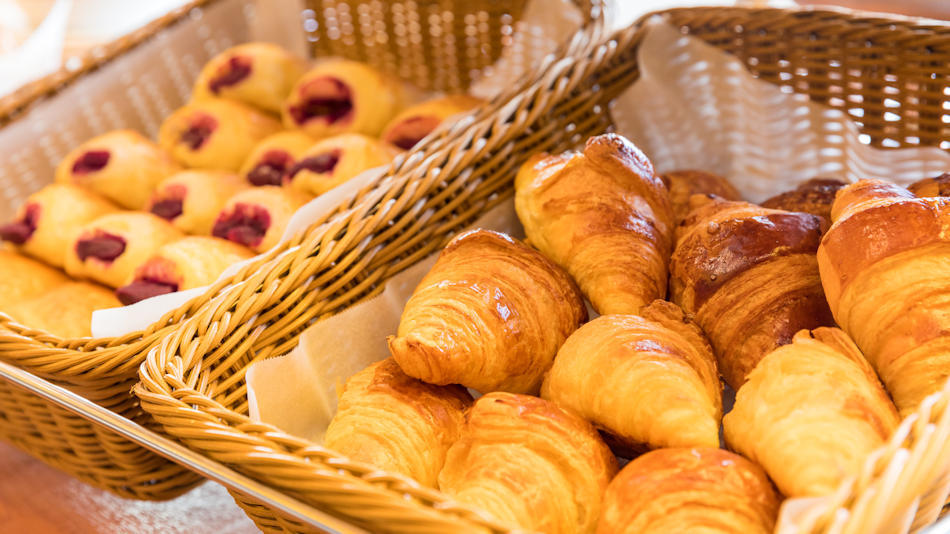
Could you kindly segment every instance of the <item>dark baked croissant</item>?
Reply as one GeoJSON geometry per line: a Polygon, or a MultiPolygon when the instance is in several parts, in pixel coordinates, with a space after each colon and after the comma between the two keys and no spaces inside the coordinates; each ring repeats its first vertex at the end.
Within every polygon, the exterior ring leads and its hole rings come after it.
{"type": "Polygon", "coordinates": [[[678,230],[680,235],[670,263],[672,299],[687,312],[695,315],[695,320],[708,336],[717,356],[720,371],[728,384],[737,389],[760,359],[775,348],[789,342],[798,330],[833,324],[820,283],[815,255],[821,233],[820,218],[810,214],[766,209],[749,203],[725,201],[695,195],[693,199],[695,206],[678,230]]]}
{"type": "Polygon", "coordinates": [[[576,412],[632,449],[686,446],[718,447],[720,421],[722,414],[721,385],[712,351],[699,328],[692,324],[675,304],[658,300],[641,310],[640,315],[603,315],[580,327],[562,345],[542,386],[541,396],[576,412]]]}
{"type": "Polygon", "coordinates": [[[390,162],[397,152],[393,147],[379,140],[359,134],[348,133],[326,138],[311,147],[301,155],[296,164],[287,172],[287,179],[292,187],[311,195],[320,195],[360,174],[366,170],[384,165],[390,162]]]}
{"type": "Polygon", "coordinates": [[[685,218],[690,208],[689,198],[694,194],[711,194],[726,200],[742,200],[741,194],[734,188],[730,182],[723,177],[709,172],[697,170],[678,170],[659,175],[668,190],[675,222],[677,224],[685,218]]]}
{"type": "Polygon", "coordinates": [[[907,189],[916,196],[923,198],[927,197],[950,196],[950,173],[945,173],[936,177],[923,179],[909,185],[907,189]]]}
{"type": "Polygon", "coordinates": [[[862,180],[839,191],[832,210],[833,224],[824,237],[818,252],[818,262],[825,294],[838,324],[851,336],[874,367],[904,417],[914,410],[924,397],[941,389],[950,374],[950,268],[950,199],[943,197],[917,198],[907,190],[888,182],[877,180],[862,180]]]}
{"type": "Polygon", "coordinates": [[[80,282],[68,282],[52,288],[42,294],[13,306],[10,310],[10,315],[26,326],[45,331],[63,338],[71,338],[90,337],[93,310],[122,306],[110,290],[94,283],[80,282]]]}
{"type": "Polygon", "coordinates": [[[602,314],[635,313],[643,306],[666,295],[668,261],[672,243],[672,213],[665,187],[656,175],[649,160],[629,141],[615,134],[607,134],[590,138],[583,152],[556,156],[539,155],[530,159],[519,171],[515,181],[517,214],[525,228],[529,242],[571,274],[596,311],[602,314]]]}
{"type": "Polygon", "coordinates": [[[466,95],[450,95],[434,99],[409,107],[398,114],[385,127],[381,136],[382,140],[404,150],[410,149],[444,121],[450,117],[472,109],[482,103],[481,99],[466,95]]]}
{"type": "Polygon", "coordinates": [[[195,235],[210,235],[216,218],[228,200],[239,192],[247,188],[246,183],[237,176],[229,172],[204,170],[190,170],[175,174],[160,183],[152,197],[148,209],[152,213],[168,221],[182,232],[195,235]]]}
{"type": "Polygon", "coordinates": [[[529,530],[551,534],[566,533],[593,533],[599,515],[604,491],[617,469],[617,462],[591,425],[576,415],[542,399],[524,395],[497,392],[480,397],[470,411],[460,439],[449,449],[444,466],[439,476],[439,488],[461,501],[487,511],[499,519],[529,530]]]}
{"type": "Polygon", "coordinates": [[[370,366],[349,379],[340,397],[337,410],[326,431],[324,445],[352,459],[372,464],[382,469],[409,476],[426,486],[435,487],[449,447],[458,440],[464,423],[464,412],[472,405],[472,397],[465,389],[458,385],[441,386],[431,385],[405,375],[393,359],[389,358],[370,366]]]}
{"type": "Polygon", "coordinates": [[[389,347],[394,358],[408,375],[433,384],[461,384],[481,392],[502,391],[536,393],[561,344],[587,317],[581,294],[567,274],[539,253],[503,234],[485,230],[474,230],[459,235],[447,245],[432,268],[416,288],[402,313],[397,335],[389,338],[389,347]]]}
{"type": "Polygon", "coordinates": [[[48,292],[54,288],[67,282],[68,278],[60,271],[9,250],[0,249],[0,312],[8,313],[12,307],[24,301],[48,292]]]}
{"type": "Polygon", "coordinates": [[[597,534],[659,534],[700,532],[710,534],[772,534],[781,499],[760,467],[740,456],[715,448],[672,448],[652,451],[637,458],[625,466],[609,485],[604,496],[603,510],[597,528],[597,534]]]}
{"type": "Polygon", "coordinates": [[[241,191],[229,199],[216,218],[212,230],[212,235],[245,246],[258,253],[264,252],[279,243],[293,214],[312,198],[308,195],[286,187],[262,186],[241,191]]]}
{"type": "Polygon", "coordinates": [[[306,63],[279,46],[264,42],[252,42],[238,45],[225,50],[206,63],[196,81],[192,97],[198,100],[217,97],[239,101],[272,113],[279,113],[281,106],[294,84],[304,72],[306,63]]]}
{"type": "Polygon", "coordinates": [[[826,228],[831,224],[831,208],[838,190],[848,184],[838,179],[820,177],[811,179],[799,185],[793,190],[782,193],[766,200],[760,204],[766,208],[809,213],[821,217],[826,228]]]}
{"type": "Polygon", "coordinates": [[[247,183],[255,186],[274,185],[282,185],[289,181],[289,174],[294,168],[303,154],[316,143],[314,139],[300,131],[283,131],[267,137],[258,143],[244,162],[239,173],[247,183]]]}
{"type": "Polygon", "coordinates": [[[868,363],[844,332],[836,328],[819,328],[811,332],[798,332],[791,344],[780,347],[765,357],[750,374],[746,383],[738,390],[734,408],[724,419],[725,438],[729,447],[763,466],[782,493],[789,497],[826,495],[834,491],[845,476],[859,474],[868,455],[887,441],[899,423],[896,410],[868,363]]]}

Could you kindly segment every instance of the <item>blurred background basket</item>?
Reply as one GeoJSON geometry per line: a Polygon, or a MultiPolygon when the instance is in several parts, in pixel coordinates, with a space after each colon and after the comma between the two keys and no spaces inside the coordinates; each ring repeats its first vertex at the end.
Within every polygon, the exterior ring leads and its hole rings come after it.
{"type": "MultiPolygon", "coordinates": [[[[439,249],[460,229],[511,194],[515,170],[536,151],[560,151],[611,127],[608,104],[638,78],[637,50],[644,34],[642,21],[605,38],[602,27],[593,24],[574,38],[559,60],[550,62],[510,100],[498,99],[477,114],[475,124],[445,128],[412,151],[374,187],[362,192],[349,207],[283,248],[300,248],[245,273],[244,284],[223,289],[148,357],[135,390],[145,408],[170,433],[195,450],[272,487],[374,532],[505,531],[509,526],[497,524],[444,495],[399,476],[382,472],[248,418],[244,373],[252,362],[286,353],[295,346],[300,332],[313,320],[336,313],[377,293],[389,277],[439,249]]],[[[866,143],[882,148],[926,146],[950,149],[949,97],[944,90],[950,77],[950,26],[894,17],[871,17],[840,11],[725,8],[689,8],[664,11],[661,16],[682,31],[739,57],[754,75],[823,104],[844,110],[854,118],[866,143]]],[[[938,517],[950,483],[950,388],[932,398],[904,422],[889,444],[870,459],[861,478],[849,481],[801,526],[787,532],[899,532],[929,524],[938,517]]],[[[238,502],[265,531],[308,532],[315,527],[294,522],[251,500],[236,496],[238,502]]]]}
{"type": "MultiPolygon", "coordinates": [[[[0,150],[0,218],[7,221],[27,196],[52,181],[54,168],[62,156],[83,140],[112,129],[132,128],[154,137],[162,118],[186,101],[201,65],[222,49],[263,35],[276,37],[278,42],[312,55],[336,54],[367,61],[429,89],[450,91],[465,87],[505,53],[513,73],[527,69],[553,46],[532,36],[542,33],[519,20],[527,1],[475,0],[341,1],[310,1],[306,6],[294,0],[270,1],[259,10],[254,0],[197,0],[117,41],[95,48],[78,64],[33,83],[0,101],[0,150]]],[[[104,429],[83,420],[5,382],[0,382],[0,438],[84,481],[126,497],[163,500],[183,493],[201,481],[197,475],[104,429]]],[[[196,298],[143,331],[116,338],[63,339],[20,325],[0,314],[0,359],[72,390],[150,429],[160,430],[130,392],[146,354],[179,329],[179,323],[205,307],[211,296],[225,286],[220,283],[208,296],[196,298]]],[[[590,4],[584,4],[578,24],[591,14],[590,4]]],[[[195,334],[182,331],[179,340],[195,334]]],[[[253,265],[238,276],[248,277],[253,265]]],[[[190,323],[204,333],[204,326],[190,323]]]]}

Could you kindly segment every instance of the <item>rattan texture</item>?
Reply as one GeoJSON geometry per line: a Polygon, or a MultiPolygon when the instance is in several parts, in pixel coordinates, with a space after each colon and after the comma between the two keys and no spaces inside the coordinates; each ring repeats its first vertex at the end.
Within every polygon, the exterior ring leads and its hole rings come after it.
{"type": "MultiPolygon", "coordinates": [[[[511,194],[514,171],[531,154],[540,150],[559,151],[610,127],[607,103],[638,78],[637,49],[643,34],[641,21],[609,37],[595,24],[579,34],[518,93],[499,98],[476,114],[473,121],[447,128],[399,161],[381,181],[361,192],[346,206],[282,249],[287,251],[239,276],[166,338],[142,365],[135,393],[165,430],[199,452],[268,485],[374,532],[502,531],[511,526],[494,524],[482,515],[404,477],[387,474],[248,418],[244,375],[250,363],[290,351],[307,325],[377,293],[386,279],[443,246],[459,229],[511,194]]],[[[802,92],[819,102],[831,103],[829,87],[851,88],[848,81],[833,83],[833,71],[861,81],[862,101],[840,94],[849,107],[890,99],[888,87],[901,86],[908,119],[906,125],[875,119],[873,107],[863,116],[862,130],[879,146],[942,146],[946,129],[927,135],[922,117],[942,114],[947,97],[931,94],[934,79],[943,85],[950,74],[948,29],[899,19],[866,18],[841,12],[729,8],[673,9],[661,15],[686,32],[740,56],[761,78],[778,83],[792,75],[788,90],[802,92]],[[942,58],[928,63],[931,69],[908,68],[901,48],[919,46],[942,58]],[[876,49],[875,62],[851,60],[866,53],[876,49]],[[811,65],[806,74],[799,74],[799,65],[811,65]],[[830,65],[847,64],[843,71],[830,65]]],[[[900,532],[927,524],[937,517],[948,493],[950,415],[946,415],[950,388],[926,401],[904,424],[888,445],[871,457],[861,478],[847,481],[801,532],[900,532]]],[[[237,501],[265,531],[304,532],[311,530],[239,495],[237,501]]]]}

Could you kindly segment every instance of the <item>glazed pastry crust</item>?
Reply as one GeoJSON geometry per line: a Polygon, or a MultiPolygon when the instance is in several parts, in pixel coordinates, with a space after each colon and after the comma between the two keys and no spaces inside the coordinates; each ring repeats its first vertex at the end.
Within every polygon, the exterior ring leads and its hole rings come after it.
{"type": "Polygon", "coordinates": [[[473,109],[482,103],[482,100],[468,95],[448,95],[408,107],[397,115],[386,125],[381,136],[382,140],[402,149],[407,150],[427,135],[436,127],[450,117],[473,109]]]}
{"type": "Polygon", "coordinates": [[[375,139],[359,134],[341,134],[318,142],[301,155],[297,167],[292,172],[290,183],[293,188],[314,196],[322,194],[348,181],[364,171],[390,163],[397,152],[392,146],[375,139]],[[331,171],[320,173],[305,168],[311,158],[325,158],[330,157],[337,159],[331,171]]]}
{"type": "Polygon", "coordinates": [[[831,225],[831,208],[838,190],[848,184],[840,180],[829,178],[813,178],[801,184],[793,190],[782,193],[764,201],[761,205],[766,208],[808,213],[821,217],[824,230],[831,225]]]}
{"type": "Polygon", "coordinates": [[[685,218],[690,209],[689,199],[693,194],[714,195],[725,200],[742,200],[742,196],[732,185],[728,180],[721,176],[709,172],[698,170],[679,170],[662,174],[660,178],[668,190],[675,223],[677,224],[685,218]]]}
{"type": "Polygon", "coordinates": [[[68,278],[61,272],[10,250],[0,248],[0,311],[8,313],[10,309],[26,300],[42,295],[67,282],[68,278]]]}
{"type": "Polygon", "coordinates": [[[637,458],[625,466],[609,485],[604,496],[603,512],[598,523],[597,534],[664,534],[678,532],[694,532],[730,534],[772,534],[781,499],[760,467],[740,456],[717,448],[672,448],[653,451],[637,458]]]}
{"type": "Polygon", "coordinates": [[[461,437],[449,450],[444,467],[439,476],[440,489],[462,502],[475,506],[492,514],[498,519],[529,530],[552,534],[593,532],[599,515],[604,491],[617,469],[617,462],[591,425],[576,415],[542,399],[524,395],[496,392],[481,397],[470,410],[461,437]]]}
{"type": "Polygon", "coordinates": [[[325,446],[354,460],[369,463],[384,470],[406,475],[429,487],[436,487],[438,475],[443,466],[448,449],[459,438],[465,419],[464,413],[472,404],[471,394],[458,385],[436,386],[408,377],[391,357],[365,369],[348,380],[339,401],[337,410],[326,431],[325,446]]]}
{"type": "Polygon", "coordinates": [[[599,314],[636,314],[641,307],[666,295],[668,261],[672,243],[672,214],[666,190],[647,158],[627,140],[613,133],[590,138],[583,152],[550,157],[543,155],[535,156],[522,167],[516,178],[516,209],[530,243],[569,272],[599,314]]]}
{"type": "Polygon", "coordinates": [[[11,309],[10,315],[26,326],[45,331],[66,339],[86,337],[91,336],[91,324],[93,310],[122,306],[109,289],[95,284],[83,282],[69,282],[53,288],[39,296],[23,302],[11,309]]]}
{"type": "Polygon", "coordinates": [[[846,476],[858,476],[868,455],[886,442],[899,423],[896,410],[870,366],[847,335],[837,328],[820,328],[811,332],[799,331],[791,344],[780,347],[763,359],[738,391],[734,408],[724,419],[725,438],[729,447],[763,466],[783,494],[790,497],[827,495],[833,492],[846,476]]]}
{"type": "Polygon", "coordinates": [[[268,224],[262,238],[258,241],[249,243],[240,241],[235,241],[258,253],[269,250],[278,244],[293,214],[305,204],[311,200],[310,196],[290,188],[273,186],[263,186],[247,189],[239,192],[228,200],[216,219],[215,226],[212,232],[215,237],[234,240],[227,234],[221,232],[221,221],[242,213],[261,212],[266,212],[268,224]]]}
{"type": "Polygon", "coordinates": [[[950,196],[950,173],[945,173],[936,177],[924,179],[918,181],[910,185],[907,189],[916,196],[923,198],[927,197],[950,196]]]}
{"type": "Polygon", "coordinates": [[[175,174],[160,183],[152,197],[148,209],[157,215],[163,216],[162,206],[167,203],[180,202],[180,214],[167,220],[180,231],[188,234],[209,236],[216,218],[229,199],[239,192],[248,188],[247,184],[236,175],[225,171],[190,170],[175,174]]]}
{"type": "Polygon", "coordinates": [[[474,230],[459,235],[447,245],[432,268],[419,284],[405,307],[400,320],[397,336],[388,338],[391,354],[407,374],[430,383],[443,385],[456,383],[484,392],[501,391],[536,393],[561,344],[587,317],[582,297],[575,284],[565,272],[537,252],[503,234],[485,230],[474,230]]]}
{"type": "Polygon", "coordinates": [[[284,49],[274,44],[263,42],[251,42],[232,47],[219,54],[206,63],[196,81],[193,92],[193,99],[200,100],[217,97],[239,101],[272,113],[279,113],[282,105],[294,84],[305,71],[306,65],[304,61],[294,56],[284,49]],[[236,75],[238,68],[248,70],[247,75],[234,83],[226,83],[226,77],[236,75]]]}
{"type": "Polygon", "coordinates": [[[671,299],[690,314],[707,335],[716,353],[720,371],[728,384],[737,390],[759,360],[778,346],[789,343],[796,331],[832,324],[832,318],[821,287],[815,255],[821,234],[820,218],[810,214],[765,209],[749,203],[724,201],[695,195],[692,199],[696,205],[679,229],[680,236],[671,259],[671,299]]]}
{"type": "Polygon", "coordinates": [[[702,333],[675,304],[658,300],[641,310],[641,315],[602,315],[574,332],[561,347],[542,387],[542,397],[572,410],[621,441],[625,446],[632,449],[687,446],[717,447],[719,443],[719,426],[722,415],[721,386],[712,350],[702,333]]]}

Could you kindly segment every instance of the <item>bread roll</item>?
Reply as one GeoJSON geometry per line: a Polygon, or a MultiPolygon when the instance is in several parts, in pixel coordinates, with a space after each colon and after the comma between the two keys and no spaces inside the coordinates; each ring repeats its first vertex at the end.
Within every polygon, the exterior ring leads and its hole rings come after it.
{"type": "Polygon", "coordinates": [[[290,181],[289,174],[298,162],[300,158],[316,141],[309,136],[299,131],[283,131],[267,137],[258,143],[244,162],[239,174],[248,184],[256,186],[273,185],[282,185],[290,181]]]}
{"type": "Polygon", "coordinates": [[[122,306],[109,289],[92,283],[82,282],[68,282],[57,286],[31,299],[22,302],[12,308],[9,314],[25,326],[46,332],[67,339],[87,337],[91,336],[91,324],[93,310],[122,306]]]}
{"type": "Polygon", "coordinates": [[[310,200],[309,196],[292,189],[273,186],[263,186],[242,191],[230,198],[218,215],[213,226],[212,235],[245,246],[258,253],[266,251],[278,244],[293,214],[310,200]]]}
{"type": "Polygon", "coordinates": [[[295,165],[288,173],[288,179],[292,187],[311,195],[320,195],[356,176],[366,170],[388,164],[396,153],[391,146],[372,138],[359,134],[342,134],[324,139],[313,146],[303,154],[295,165]]]}
{"type": "Polygon", "coordinates": [[[284,49],[274,44],[263,42],[249,42],[232,47],[219,54],[206,63],[196,81],[192,96],[197,100],[218,97],[238,101],[272,113],[279,113],[281,106],[294,84],[304,72],[306,65],[303,60],[294,56],[284,49]]]}
{"type": "Polygon", "coordinates": [[[54,288],[67,282],[68,278],[61,272],[10,250],[0,249],[0,312],[10,313],[9,310],[22,302],[49,292],[54,288]]]}
{"type": "Polygon", "coordinates": [[[407,108],[394,117],[383,130],[381,139],[403,150],[409,150],[425,137],[445,120],[460,113],[472,110],[483,102],[481,99],[466,95],[450,95],[430,100],[407,108]]]}
{"type": "Polygon", "coordinates": [[[216,171],[189,170],[175,174],[160,183],[152,197],[148,209],[152,213],[168,221],[182,232],[194,235],[210,235],[217,216],[231,197],[248,187],[246,183],[236,175],[228,172],[216,171]]]}

